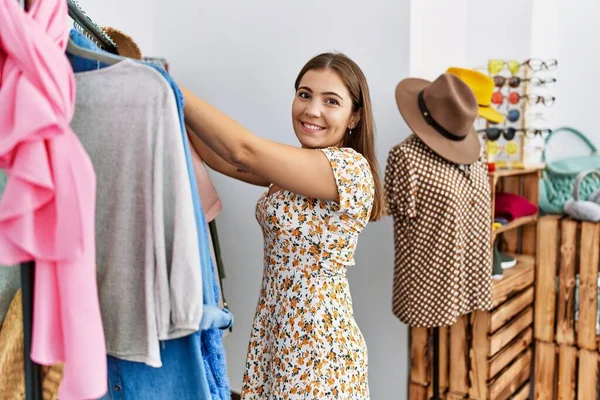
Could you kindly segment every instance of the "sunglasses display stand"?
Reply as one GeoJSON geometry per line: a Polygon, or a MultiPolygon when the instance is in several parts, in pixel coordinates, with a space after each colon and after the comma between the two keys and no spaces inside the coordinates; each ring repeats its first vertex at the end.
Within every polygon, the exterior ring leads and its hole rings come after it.
{"type": "Polygon", "coordinates": [[[492,130],[496,128],[501,133],[494,137],[488,134],[484,135],[485,146],[488,156],[488,162],[494,163],[497,169],[517,169],[524,168],[524,156],[523,152],[525,143],[524,139],[525,115],[527,108],[527,102],[523,100],[529,91],[529,82],[531,75],[531,69],[527,63],[519,63],[513,60],[505,63],[508,69],[503,66],[498,70],[493,68],[499,64],[499,60],[488,60],[489,67],[488,72],[495,82],[497,88],[494,94],[492,103],[506,118],[501,128],[486,121],[486,129],[492,130]]]}
{"type": "Polygon", "coordinates": [[[547,75],[542,78],[537,74],[540,72],[545,74],[545,70],[537,72],[528,68],[528,76],[529,80],[526,87],[526,101],[523,101],[523,132],[521,138],[521,162],[525,168],[545,167],[543,160],[543,154],[546,144],[546,138],[552,131],[548,126],[547,119],[550,115],[549,109],[554,103],[556,99],[554,93],[550,93],[548,89],[548,84],[556,82],[556,78],[547,75]],[[532,85],[532,82],[537,81],[537,85],[532,85]],[[543,88],[543,92],[538,91],[543,88]]]}
{"type": "MultiPolygon", "coordinates": [[[[535,169],[543,166],[542,155],[545,144],[543,135],[549,133],[550,129],[532,124],[530,119],[537,123],[538,112],[530,113],[529,108],[549,107],[556,101],[554,96],[540,96],[533,88],[543,88],[552,83],[557,82],[555,78],[547,76],[541,77],[537,74],[554,70],[558,64],[557,60],[546,60],[530,59],[520,63],[514,60],[508,61],[493,59],[488,61],[488,75],[495,80],[496,90],[492,98],[492,105],[505,116],[505,122],[500,126],[486,122],[483,138],[489,163],[494,163],[496,169],[535,169]]],[[[542,117],[547,113],[541,113],[542,117]]]]}

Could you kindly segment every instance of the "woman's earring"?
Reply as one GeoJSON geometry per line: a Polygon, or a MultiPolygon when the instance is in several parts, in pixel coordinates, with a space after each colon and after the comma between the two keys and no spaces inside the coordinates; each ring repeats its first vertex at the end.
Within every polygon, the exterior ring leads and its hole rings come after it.
{"type": "Polygon", "coordinates": [[[350,127],[349,132],[349,133],[347,134],[352,135],[352,130],[350,127]]]}

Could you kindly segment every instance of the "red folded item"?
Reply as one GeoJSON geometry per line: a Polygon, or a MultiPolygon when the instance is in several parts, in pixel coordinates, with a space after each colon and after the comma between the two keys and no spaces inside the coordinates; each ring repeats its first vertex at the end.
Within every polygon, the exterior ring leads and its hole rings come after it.
{"type": "Polygon", "coordinates": [[[495,205],[494,210],[495,214],[495,218],[505,218],[510,221],[519,218],[534,215],[538,212],[538,207],[530,202],[524,197],[509,193],[497,193],[495,200],[495,205]]]}

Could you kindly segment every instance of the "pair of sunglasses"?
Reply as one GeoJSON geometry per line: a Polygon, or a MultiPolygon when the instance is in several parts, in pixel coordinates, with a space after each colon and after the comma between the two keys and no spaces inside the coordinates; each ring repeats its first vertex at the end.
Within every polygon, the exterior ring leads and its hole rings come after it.
{"type": "Polygon", "coordinates": [[[521,115],[520,111],[515,109],[512,109],[511,111],[510,109],[506,117],[511,122],[517,122],[519,119],[521,115]]]}
{"type": "Polygon", "coordinates": [[[548,71],[552,71],[557,68],[558,62],[556,59],[551,59],[543,61],[539,59],[529,59],[522,65],[527,65],[533,72],[548,71]]]}
{"type": "Polygon", "coordinates": [[[528,82],[532,85],[537,86],[548,85],[556,83],[556,78],[547,78],[543,79],[539,77],[534,77],[526,79],[516,76],[508,77],[497,75],[493,78],[495,86],[500,88],[505,86],[507,84],[512,88],[516,88],[520,86],[520,84],[524,82],[528,82]]]}
{"type": "Polygon", "coordinates": [[[548,71],[556,70],[558,62],[554,59],[544,61],[537,59],[529,59],[522,63],[515,60],[511,60],[507,61],[499,59],[491,59],[488,63],[488,69],[491,74],[496,74],[503,70],[506,66],[512,75],[518,75],[521,66],[528,66],[533,72],[548,71]]]}
{"type": "Polygon", "coordinates": [[[488,155],[495,155],[503,151],[509,156],[513,156],[517,154],[519,150],[519,146],[516,141],[511,141],[507,142],[504,146],[500,146],[497,141],[486,141],[486,151],[488,155]]]}
{"type": "Polygon", "coordinates": [[[488,140],[495,141],[502,137],[507,141],[512,141],[515,137],[517,132],[524,132],[530,138],[538,135],[543,137],[548,135],[553,131],[550,129],[518,129],[511,127],[501,128],[497,128],[494,127],[478,130],[477,133],[484,133],[488,140]]]}
{"type": "Polygon", "coordinates": [[[491,141],[495,141],[502,137],[507,141],[512,141],[515,137],[516,133],[521,130],[512,127],[500,128],[491,127],[491,128],[482,129],[477,131],[477,133],[484,133],[487,139],[491,141]]]}
{"type": "MultiPolygon", "coordinates": [[[[521,115],[520,111],[517,109],[510,109],[506,115],[506,119],[510,122],[514,122],[513,123],[518,121],[521,115]]],[[[490,122],[491,124],[495,125],[497,125],[492,122],[490,122]]]]}
{"type": "Polygon", "coordinates": [[[545,129],[526,129],[525,132],[527,136],[531,138],[539,135],[540,136],[544,137],[552,133],[552,129],[547,128],[545,129]]]}
{"type": "Polygon", "coordinates": [[[511,104],[518,104],[521,98],[520,94],[516,92],[510,92],[507,97],[503,93],[499,92],[494,92],[491,100],[493,104],[499,105],[503,104],[506,99],[511,104]]]}
{"type": "Polygon", "coordinates": [[[553,96],[526,95],[522,97],[527,100],[528,104],[533,106],[538,104],[542,104],[547,107],[551,107],[555,103],[555,99],[557,99],[553,96]]]}
{"type": "Polygon", "coordinates": [[[513,75],[517,75],[520,69],[521,65],[520,61],[513,60],[507,61],[499,59],[492,59],[488,61],[488,71],[493,74],[496,74],[502,71],[507,66],[509,70],[513,75]]]}

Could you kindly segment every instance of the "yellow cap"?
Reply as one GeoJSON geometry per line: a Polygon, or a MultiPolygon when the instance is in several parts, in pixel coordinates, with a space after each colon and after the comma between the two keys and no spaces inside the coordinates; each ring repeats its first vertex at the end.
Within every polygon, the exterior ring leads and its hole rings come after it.
{"type": "Polygon", "coordinates": [[[478,115],[493,123],[500,123],[504,121],[504,116],[494,108],[491,105],[491,100],[494,88],[494,82],[491,78],[480,72],[475,70],[454,67],[450,67],[446,72],[458,77],[470,87],[476,98],[479,105],[478,115]]]}

